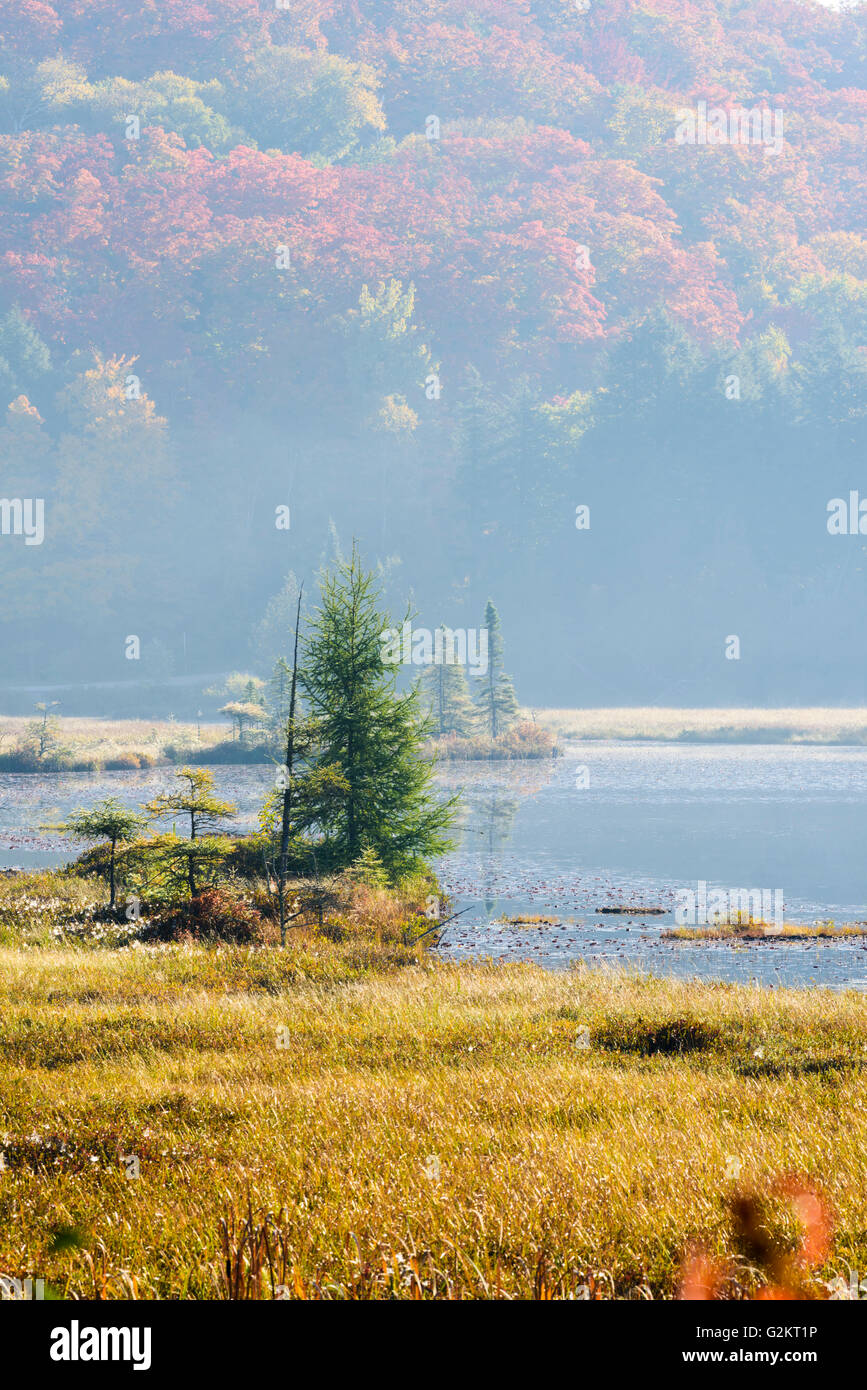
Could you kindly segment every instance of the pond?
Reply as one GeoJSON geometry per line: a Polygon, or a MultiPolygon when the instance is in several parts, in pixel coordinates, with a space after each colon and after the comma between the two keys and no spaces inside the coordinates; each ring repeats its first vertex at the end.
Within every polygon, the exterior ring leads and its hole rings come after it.
{"type": "MultiPolygon", "coordinates": [[[[464,811],[455,849],[436,866],[453,911],[462,915],[446,927],[440,952],[457,959],[473,956],[531,960],[558,969],[578,959],[677,976],[790,985],[867,988],[867,940],[782,944],[772,936],[756,943],[663,942],[660,934],[674,923],[675,892],[705,883],[712,890],[783,890],[786,921],[859,921],[867,917],[864,846],[867,841],[867,748],[799,745],[747,746],[596,742],[567,746],[564,758],[544,762],[443,764],[436,780],[443,793],[462,792],[464,811]],[[498,918],[549,914],[558,925],[524,928],[498,925],[498,918]],[[596,909],[622,904],[663,907],[664,914],[609,916],[596,909]]],[[[173,785],[172,768],[145,771],[35,776],[0,775],[0,865],[41,866],[62,863],[71,856],[64,838],[42,827],[108,794],[135,806],[173,785]]],[[[273,772],[263,766],[214,768],[217,793],[238,804],[237,828],[253,828],[273,772]]]]}
{"type": "Polygon", "coordinates": [[[673,927],[676,890],[698,891],[699,882],[731,892],[751,889],[782,890],[787,922],[855,922],[867,917],[865,846],[867,842],[867,747],[686,745],[599,742],[568,746],[563,758],[545,764],[452,764],[439,779],[445,789],[462,791],[467,814],[462,844],[440,864],[440,877],[461,916],[447,928],[441,949],[455,958],[482,954],[497,958],[530,959],[554,969],[579,958],[591,964],[626,966],[663,975],[802,986],[867,987],[867,939],[785,945],[773,937],[750,943],[662,942],[662,932],[673,927]],[[575,919],[560,926],[520,928],[496,925],[498,918],[523,914],[575,919]],[[666,908],[664,915],[603,916],[596,909],[625,903],[666,908]]]}

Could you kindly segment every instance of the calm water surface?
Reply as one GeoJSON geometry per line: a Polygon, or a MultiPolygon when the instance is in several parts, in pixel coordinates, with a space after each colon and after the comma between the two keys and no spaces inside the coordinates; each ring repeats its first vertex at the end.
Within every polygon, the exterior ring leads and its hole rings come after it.
{"type": "Polygon", "coordinates": [[[854,922],[867,918],[867,751],[864,747],[710,746],[598,742],[567,747],[565,757],[549,764],[451,765],[440,779],[445,787],[462,790],[467,807],[463,842],[440,866],[441,880],[454,897],[453,911],[469,909],[447,929],[442,950],[457,958],[480,954],[503,958],[529,958],[557,968],[579,959],[686,977],[794,985],[867,988],[867,941],[785,946],[772,938],[756,943],[666,943],[659,937],[673,923],[674,893],[706,881],[711,889],[783,889],[786,920],[854,922]],[[496,918],[523,913],[573,919],[557,927],[520,929],[496,925],[496,918]],[[595,909],[616,903],[666,907],[665,916],[602,917],[595,909]],[[581,787],[583,766],[589,786],[581,787]]]}
{"type": "MultiPolygon", "coordinates": [[[[688,977],[816,986],[867,988],[867,942],[783,945],[773,939],[741,944],[663,943],[660,933],[673,922],[674,892],[706,881],[711,889],[783,889],[786,921],[867,919],[867,747],[676,745],[601,742],[568,746],[564,758],[544,763],[444,765],[437,782],[444,792],[462,791],[465,807],[457,847],[438,866],[441,881],[460,917],[446,928],[440,951],[457,959],[475,955],[532,960],[559,969],[578,959],[688,977]],[[497,925],[497,918],[523,913],[551,915],[560,925],[525,930],[497,925]],[[621,903],[666,907],[665,916],[605,917],[596,908],[621,903]]],[[[0,774],[0,864],[31,867],[60,863],[70,856],[61,836],[39,827],[62,818],[69,810],[110,794],[135,805],[172,786],[172,769],[33,777],[0,774]]],[[[266,767],[214,768],[218,793],[239,804],[238,828],[252,828],[273,773],[266,767]]]]}

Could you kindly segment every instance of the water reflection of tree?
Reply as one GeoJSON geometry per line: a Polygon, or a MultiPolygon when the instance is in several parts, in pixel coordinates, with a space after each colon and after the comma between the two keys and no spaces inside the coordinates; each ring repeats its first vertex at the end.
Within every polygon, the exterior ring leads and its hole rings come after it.
{"type": "Polygon", "coordinates": [[[490,919],[496,907],[495,877],[496,857],[507,845],[511,837],[516,816],[521,804],[521,799],[505,795],[498,790],[474,800],[467,808],[467,814],[461,826],[467,849],[481,849],[484,857],[483,878],[482,888],[484,893],[486,914],[490,919]]]}
{"type": "Polygon", "coordinates": [[[496,776],[492,777],[490,763],[480,762],[476,764],[440,764],[437,769],[437,781],[446,789],[452,790],[459,789],[468,801],[478,800],[489,794],[502,795],[510,794],[522,797],[536,794],[552,781],[554,774],[554,765],[551,760],[528,760],[499,765],[496,776]]]}
{"type": "Polygon", "coordinates": [[[537,794],[553,780],[554,770],[550,761],[534,762],[512,763],[497,769],[496,780],[492,779],[490,765],[461,766],[459,779],[451,775],[454,765],[441,770],[438,779],[444,789],[461,791],[461,811],[456,828],[461,833],[461,849],[479,854],[484,858],[480,887],[484,894],[486,914],[490,920],[498,905],[495,883],[496,857],[509,845],[518,811],[526,798],[537,794]]]}

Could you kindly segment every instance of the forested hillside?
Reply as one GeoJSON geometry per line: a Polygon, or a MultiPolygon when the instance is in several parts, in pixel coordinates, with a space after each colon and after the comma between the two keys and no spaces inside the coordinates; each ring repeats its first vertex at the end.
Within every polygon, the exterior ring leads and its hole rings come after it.
{"type": "Polygon", "coordinates": [[[0,385],[0,495],[45,499],[45,541],[1,537],[3,679],[155,678],[255,663],[267,674],[287,573],[303,577],[354,536],[399,595],[412,590],[423,621],[468,626],[496,594],[521,690],[537,704],[844,701],[863,696],[864,661],[848,631],[865,598],[863,537],[829,534],[827,503],[867,484],[867,7],[839,11],[788,0],[365,0],[197,0],[0,0],[0,385]],[[778,141],[689,143],[682,113],[708,109],[774,112],[778,141]],[[141,637],[140,668],[125,659],[127,635],[141,637]],[[727,635],[740,635],[741,661],[724,660],[727,635]]]}

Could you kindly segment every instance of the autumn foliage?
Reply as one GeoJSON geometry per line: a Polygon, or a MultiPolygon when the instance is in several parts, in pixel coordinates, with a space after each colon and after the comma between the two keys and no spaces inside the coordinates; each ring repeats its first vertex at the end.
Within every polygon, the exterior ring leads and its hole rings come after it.
{"type": "MultiPolygon", "coordinates": [[[[840,11],[793,0],[482,0],[470,8],[456,0],[200,0],[0,0],[0,406],[12,408],[0,445],[5,493],[28,468],[88,530],[83,498],[98,501],[119,439],[121,480],[142,471],[146,502],[115,510],[116,533],[135,524],[138,543],[105,554],[90,590],[108,619],[134,631],[133,597],[146,570],[163,604],[160,629],[170,646],[195,627],[195,608],[220,591],[236,643],[286,575],[274,560],[268,581],[231,500],[219,514],[213,501],[235,482],[253,433],[269,435],[257,452],[271,470],[251,497],[277,487],[291,430],[315,481],[317,514],[304,535],[313,564],[332,516],[384,551],[406,552],[404,531],[431,514],[461,516],[460,553],[446,569],[468,574],[480,534],[506,546],[551,526],[582,476],[581,439],[624,408],[663,405],[663,433],[683,427],[684,395],[707,400],[730,370],[739,373],[745,400],[767,420],[840,426],[857,453],[867,355],[865,5],[840,11]],[[678,111],[704,101],[717,108],[782,112],[782,146],[677,143],[678,111]],[[224,564],[207,573],[177,570],[185,536],[203,534],[197,498],[224,564]],[[360,496],[344,520],[347,449],[360,496]],[[142,383],[128,410],[119,394],[131,374],[142,383]],[[310,459],[309,439],[335,455],[310,459]]],[[[65,543],[9,577],[14,595],[74,627],[80,591],[67,610],[44,594],[83,583],[69,524],[65,543]]],[[[721,435],[711,407],[700,425],[713,440],[721,435]]]]}

